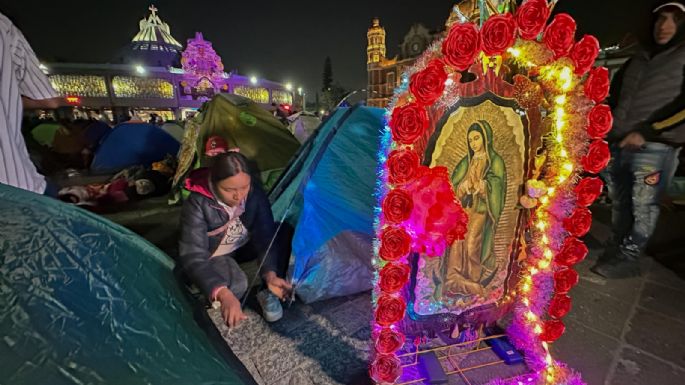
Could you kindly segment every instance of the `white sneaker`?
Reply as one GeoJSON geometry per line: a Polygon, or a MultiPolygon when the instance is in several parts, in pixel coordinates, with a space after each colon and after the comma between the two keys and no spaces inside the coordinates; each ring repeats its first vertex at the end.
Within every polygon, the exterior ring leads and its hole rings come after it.
{"type": "Polygon", "coordinates": [[[257,295],[257,299],[262,309],[264,319],[268,322],[273,322],[277,321],[281,319],[283,315],[283,309],[281,305],[280,300],[273,294],[268,290],[261,290],[257,295]]]}

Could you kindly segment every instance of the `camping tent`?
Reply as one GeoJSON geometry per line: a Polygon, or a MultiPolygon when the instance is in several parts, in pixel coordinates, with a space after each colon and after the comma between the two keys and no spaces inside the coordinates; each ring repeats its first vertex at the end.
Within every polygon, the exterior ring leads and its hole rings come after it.
{"type": "Polygon", "coordinates": [[[235,385],[256,383],[235,357],[220,356],[193,318],[192,310],[172,272],[173,262],[155,247],[133,233],[98,216],[49,198],[0,184],[0,285],[0,358],[1,382],[15,385],[52,384],[163,384],[167,385],[208,384],[235,385]]]}
{"type": "Polygon", "coordinates": [[[134,165],[141,165],[148,166],[152,163],[163,159],[167,154],[176,155],[180,146],[179,142],[159,127],[144,123],[124,123],[116,126],[103,138],[99,147],[95,153],[91,168],[93,172],[100,173],[115,172],[134,165]]]}
{"type": "Polygon", "coordinates": [[[161,128],[170,135],[176,139],[179,143],[183,141],[184,131],[183,127],[177,123],[173,121],[169,121],[162,124],[161,128]]]}
{"type": "Polygon", "coordinates": [[[38,125],[31,130],[31,134],[35,141],[41,145],[51,147],[55,136],[60,127],[61,127],[59,123],[53,122],[49,122],[47,123],[42,123],[38,125]]]}
{"type": "Polygon", "coordinates": [[[267,188],[275,181],[299,147],[299,142],[279,121],[268,112],[249,99],[234,94],[218,94],[204,106],[201,113],[194,118],[187,121],[182,149],[179,155],[179,165],[174,181],[174,186],[178,184],[190,169],[208,164],[205,155],[205,144],[211,136],[220,136],[225,139],[229,147],[238,147],[240,152],[256,163],[261,173],[261,178],[267,188]]]}
{"type": "Polygon", "coordinates": [[[288,129],[301,143],[304,143],[314,131],[320,125],[321,121],[317,116],[311,113],[303,112],[294,114],[287,118],[289,122],[288,129]]]}
{"type": "Polygon", "coordinates": [[[294,259],[293,277],[298,296],[307,303],[332,297],[357,293],[371,288],[373,272],[372,265],[372,247],[377,162],[376,158],[382,130],[384,110],[360,106],[339,109],[323,123],[306,143],[270,193],[275,220],[285,219],[283,228],[293,227],[292,252],[294,259]]]}

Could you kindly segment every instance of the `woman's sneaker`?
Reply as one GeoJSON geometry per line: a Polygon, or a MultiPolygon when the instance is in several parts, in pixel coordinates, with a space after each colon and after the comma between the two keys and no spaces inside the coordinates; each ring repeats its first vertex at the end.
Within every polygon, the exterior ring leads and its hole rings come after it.
{"type": "Polygon", "coordinates": [[[273,294],[268,290],[261,290],[257,295],[257,299],[262,309],[264,319],[268,322],[273,322],[277,321],[281,319],[283,315],[283,310],[279,299],[273,294]]]}

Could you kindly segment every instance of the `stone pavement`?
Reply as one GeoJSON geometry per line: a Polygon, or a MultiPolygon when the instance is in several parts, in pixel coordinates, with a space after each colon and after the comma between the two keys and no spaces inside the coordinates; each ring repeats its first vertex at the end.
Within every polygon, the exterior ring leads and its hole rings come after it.
{"type": "MultiPolygon", "coordinates": [[[[556,357],[582,373],[587,385],[672,385],[685,384],[685,281],[682,277],[685,262],[683,218],[670,216],[670,223],[660,223],[659,237],[666,238],[666,262],[682,276],[649,257],[642,260],[643,277],[623,280],[605,280],[589,271],[609,233],[607,207],[594,207],[596,221],[587,240],[591,250],[590,257],[577,266],[581,279],[580,284],[570,292],[574,307],[565,319],[568,331],[552,346],[556,357]]],[[[285,313],[285,319],[269,326],[251,309],[245,334],[239,329],[228,334],[227,328],[221,326],[218,313],[211,314],[223,335],[261,385],[364,383],[353,375],[364,376],[368,354],[370,303],[368,293],[307,305],[297,303],[285,313]]],[[[113,220],[127,226],[171,255],[175,255],[180,207],[163,207],[160,202],[156,205],[153,201],[146,210],[107,215],[113,220]]]]}

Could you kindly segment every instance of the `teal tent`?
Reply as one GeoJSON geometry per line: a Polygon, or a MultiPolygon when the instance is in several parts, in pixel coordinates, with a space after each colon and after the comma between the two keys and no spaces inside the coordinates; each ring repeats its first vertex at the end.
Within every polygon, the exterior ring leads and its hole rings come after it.
{"type": "Polygon", "coordinates": [[[0,275],[0,374],[0,383],[18,385],[59,384],[154,384],[173,385],[204,384],[223,385],[256,384],[239,361],[225,351],[215,350],[210,341],[220,340],[220,336],[208,337],[194,320],[192,308],[172,273],[173,263],[166,255],[133,233],[93,214],[49,198],[0,184],[0,275]]]}
{"type": "Polygon", "coordinates": [[[357,106],[350,108],[340,108],[325,121],[303,145],[270,193],[275,220],[285,219],[282,229],[294,229],[292,240],[292,255],[294,259],[293,277],[297,295],[306,303],[334,297],[353,294],[371,289],[373,277],[372,258],[373,251],[375,191],[377,166],[377,155],[383,129],[384,109],[357,106]]]}

